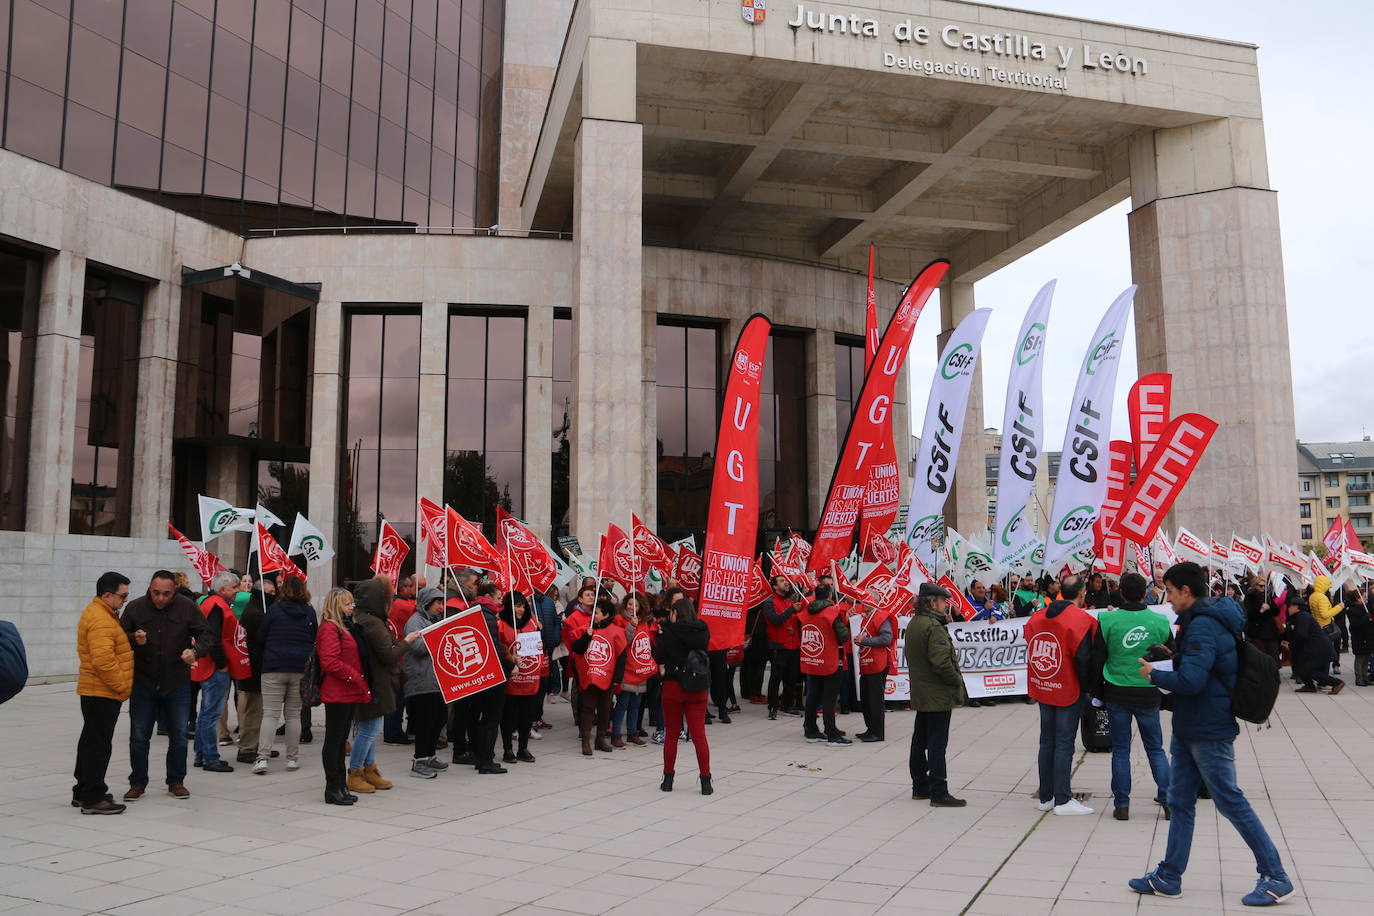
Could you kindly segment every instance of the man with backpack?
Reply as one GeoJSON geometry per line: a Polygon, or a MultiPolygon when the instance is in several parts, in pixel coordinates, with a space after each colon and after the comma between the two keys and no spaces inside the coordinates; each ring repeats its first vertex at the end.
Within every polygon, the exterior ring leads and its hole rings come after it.
{"type": "Polygon", "coordinates": [[[1254,890],[1241,899],[1246,906],[1270,906],[1287,899],[1295,892],[1270,837],[1236,782],[1234,744],[1238,731],[1235,714],[1252,721],[1262,713],[1251,708],[1261,696],[1271,705],[1278,688],[1275,668],[1261,664],[1267,657],[1238,639],[1244,625],[1244,612],[1230,596],[1207,597],[1207,577],[1198,563],[1186,562],[1173,565],[1164,575],[1166,597],[1176,613],[1179,629],[1172,671],[1159,670],[1147,660],[1140,663],[1140,676],[1173,694],[1173,730],[1168,805],[1172,814],[1165,856],[1153,871],[1128,883],[1137,893],[1173,897],[1182,895],[1181,879],[1190,855],[1199,785],[1205,783],[1219,812],[1233,824],[1254,855],[1259,879],[1254,890]]]}

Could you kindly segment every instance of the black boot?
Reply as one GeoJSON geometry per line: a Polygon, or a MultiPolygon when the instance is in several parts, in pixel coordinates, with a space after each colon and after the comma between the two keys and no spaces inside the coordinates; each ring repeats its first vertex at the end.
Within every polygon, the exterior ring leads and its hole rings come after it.
{"type": "Polygon", "coordinates": [[[703,775],[700,777],[701,789],[701,794],[705,796],[713,794],[712,777],[708,775],[703,775]]]}
{"type": "Polygon", "coordinates": [[[674,773],[664,773],[660,787],[661,791],[670,792],[673,790],[674,773]]]}
{"type": "Polygon", "coordinates": [[[777,720],[777,711],[776,707],[770,707],[768,711],[767,718],[770,720],[777,720]]]}
{"type": "Polygon", "coordinates": [[[340,805],[350,805],[354,804],[356,797],[339,787],[331,787],[326,789],[324,798],[327,804],[340,805]]]}

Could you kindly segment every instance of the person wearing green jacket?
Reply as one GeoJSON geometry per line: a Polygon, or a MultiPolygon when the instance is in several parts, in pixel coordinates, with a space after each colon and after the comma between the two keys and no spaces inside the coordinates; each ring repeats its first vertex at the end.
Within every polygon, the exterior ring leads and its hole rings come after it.
{"type": "Polygon", "coordinates": [[[914,605],[914,615],[905,632],[905,649],[910,685],[911,705],[916,711],[909,761],[913,799],[929,800],[931,807],[963,807],[967,802],[949,793],[945,757],[953,708],[966,704],[967,695],[955,652],[947,630],[950,593],[936,584],[922,583],[914,605]]]}

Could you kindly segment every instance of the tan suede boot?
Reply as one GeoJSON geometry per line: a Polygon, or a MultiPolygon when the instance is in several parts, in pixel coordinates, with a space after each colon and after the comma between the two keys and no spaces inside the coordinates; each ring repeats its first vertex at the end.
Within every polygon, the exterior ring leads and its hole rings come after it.
{"type": "Polygon", "coordinates": [[[364,771],[361,769],[349,769],[346,784],[348,790],[358,794],[370,794],[376,791],[374,787],[364,776],[364,771]]]}
{"type": "Polygon", "coordinates": [[[376,764],[364,765],[362,773],[363,778],[376,789],[381,790],[386,790],[392,788],[394,784],[382,777],[376,764]]]}

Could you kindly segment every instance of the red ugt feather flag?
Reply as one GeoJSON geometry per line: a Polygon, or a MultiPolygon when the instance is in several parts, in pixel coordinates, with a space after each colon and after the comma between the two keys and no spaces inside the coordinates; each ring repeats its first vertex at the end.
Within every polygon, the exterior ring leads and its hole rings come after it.
{"type": "Polygon", "coordinates": [[[168,521],[168,526],[184,552],[200,577],[207,586],[217,573],[227,571],[217,556],[205,549],[197,546],[191,542],[168,521]]]}

